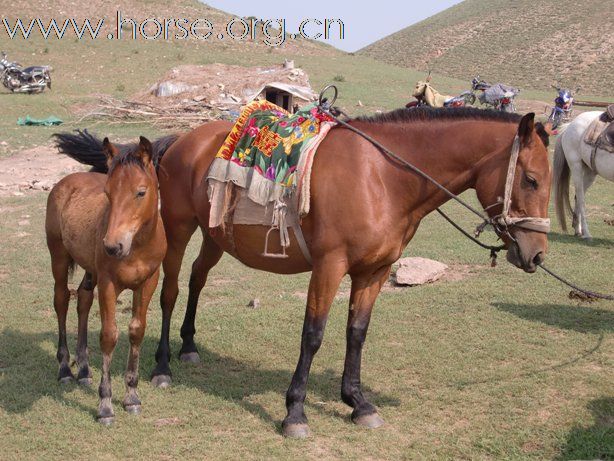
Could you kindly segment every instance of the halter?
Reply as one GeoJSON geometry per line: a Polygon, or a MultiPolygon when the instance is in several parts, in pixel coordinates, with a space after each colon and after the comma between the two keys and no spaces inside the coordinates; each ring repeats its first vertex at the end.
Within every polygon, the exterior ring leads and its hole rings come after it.
{"type": "MultiPolygon", "coordinates": [[[[511,199],[513,186],[515,178],[515,173],[520,150],[520,140],[517,134],[513,141],[510,160],[507,172],[503,202],[503,212],[499,215],[491,218],[491,223],[497,231],[505,234],[514,241],[516,241],[509,232],[509,228],[516,227],[546,234],[550,232],[550,219],[538,217],[513,217],[509,215],[512,200],[511,199]]],[[[498,202],[484,209],[487,210],[501,202],[498,202]]]]}

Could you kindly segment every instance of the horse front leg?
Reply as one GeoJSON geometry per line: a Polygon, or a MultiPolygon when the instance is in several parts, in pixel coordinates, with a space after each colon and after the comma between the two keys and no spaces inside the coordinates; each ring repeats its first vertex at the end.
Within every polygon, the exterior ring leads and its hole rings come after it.
{"type": "Polygon", "coordinates": [[[189,282],[189,293],[185,316],[180,332],[183,341],[179,356],[180,360],[184,362],[197,363],[200,361],[199,354],[194,341],[195,329],[195,320],[199,297],[202,290],[206,282],[209,271],[218,263],[223,254],[223,249],[216,244],[206,231],[203,231],[203,240],[200,252],[193,264],[189,282]]]}
{"type": "Polygon", "coordinates": [[[167,252],[163,261],[164,275],[160,297],[160,301],[162,312],[161,334],[157,350],[155,354],[156,364],[151,376],[151,381],[154,386],[162,388],[168,387],[172,383],[170,364],[171,353],[170,348],[170,324],[173,311],[179,291],[178,281],[182,260],[188,243],[197,226],[196,221],[177,223],[170,217],[166,218],[163,214],[168,245],[167,252]]]}
{"type": "Polygon", "coordinates": [[[90,385],[92,382],[92,372],[89,365],[88,338],[88,319],[94,296],[93,291],[96,285],[96,281],[92,274],[86,272],[79,286],[78,291],[77,311],[78,313],[78,335],[76,357],[78,372],[77,380],[80,385],[90,385]]]}
{"type": "Polygon", "coordinates": [[[355,424],[371,428],[376,428],[383,425],[384,421],[379,415],[375,406],[366,400],[361,389],[361,360],[362,350],[367,333],[373,306],[381,288],[388,278],[390,271],[390,266],[386,266],[371,274],[352,275],[352,283],[348,319],[346,333],[346,353],[341,392],[342,400],[353,409],[351,419],[355,424]]]}
{"type": "Polygon", "coordinates": [[[306,395],[306,387],[309,373],[313,358],[321,344],[328,315],[331,305],[340,283],[347,270],[347,266],[336,258],[330,257],[325,260],[314,266],[310,282],[305,316],[302,334],[299,360],[286,396],[287,415],[282,424],[283,436],[297,438],[303,438],[309,436],[309,430],[306,416],[304,412],[304,402],[306,395]]]}
{"type": "Polygon", "coordinates": [[[158,268],[153,275],[138,289],[134,291],[133,296],[132,317],[129,327],[129,336],[130,346],[128,360],[125,375],[126,394],[123,400],[123,407],[129,413],[138,415],[141,411],[141,402],[138,395],[137,388],[139,377],[139,366],[140,350],[146,327],[146,320],[147,310],[152,296],[157,286],[160,271],[158,268]]]}
{"type": "Polygon", "coordinates": [[[113,423],[114,419],[114,414],[111,400],[112,396],[110,367],[112,359],[113,352],[118,340],[118,332],[115,319],[116,303],[119,291],[111,280],[105,278],[99,281],[99,297],[101,324],[100,343],[102,355],[102,374],[99,389],[99,394],[100,400],[97,415],[97,420],[104,425],[109,425],[113,423]]]}

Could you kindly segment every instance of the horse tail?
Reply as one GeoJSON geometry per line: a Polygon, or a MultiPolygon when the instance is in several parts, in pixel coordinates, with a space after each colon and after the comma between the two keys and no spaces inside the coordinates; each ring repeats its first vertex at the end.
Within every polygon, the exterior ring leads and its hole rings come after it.
{"type": "Polygon", "coordinates": [[[567,232],[566,217],[566,210],[569,210],[570,214],[573,213],[570,202],[569,197],[570,170],[566,159],[562,144],[562,136],[560,133],[556,141],[553,162],[553,187],[555,207],[557,218],[563,231],[567,232]]]}
{"type": "MultiPolygon", "coordinates": [[[[76,130],[76,134],[70,133],[57,133],[53,135],[55,138],[55,144],[60,153],[68,156],[81,163],[92,167],[90,171],[95,172],[104,173],[108,172],[107,158],[103,149],[103,141],[99,138],[91,134],[86,130],[76,130]]],[[[178,139],[179,135],[173,134],[155,140],[152,144],[153,154],[153,159],[156,166],[158,165],[159,161],[171,145],[178,139]]],[[[120,151],[135,149],[136,143],[116,144],[120,151]]]]}

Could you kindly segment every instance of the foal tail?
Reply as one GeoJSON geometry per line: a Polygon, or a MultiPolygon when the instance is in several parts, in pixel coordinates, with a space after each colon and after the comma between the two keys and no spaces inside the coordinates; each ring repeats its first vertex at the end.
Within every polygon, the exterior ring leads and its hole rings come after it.
{"type": "MultiPolygon", "coordinates": [[[[76,130],[76,134],[68,133],[57,133],[53,135],[55,138],[55,144],[60,153],[68,156],[81,163],[92,166],[91,172],[108,173],[107,159],[103,149],[103,141],[99,138],[85,130],[76,130]]],[[[173,134],[155,140],[152,144],[154,164],[157,166],[161,158],[171,145],[178,139],[179,135],[173,134]]],[[[120,151],[131,150],[136,147],[137,143],[131,143],[127,144],[115,144],[120,151]]]]}
{"type": "Polygon", "coordinates": [[[553,162],[553,188],[555,207],[557,218],[563,231],[567,232],[566,217],[566,210],[573,215],[569,197],[570,170],[566,159],[562,144],[562,134],[560,130],[556,141],[553,162]]]}

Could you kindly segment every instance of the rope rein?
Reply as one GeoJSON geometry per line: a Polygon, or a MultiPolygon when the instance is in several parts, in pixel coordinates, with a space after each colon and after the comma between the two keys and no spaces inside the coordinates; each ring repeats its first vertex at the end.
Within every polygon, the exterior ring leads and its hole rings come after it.
{"type": "MultiPolygon", "coordinates": [[[[488,216],[479,211],[422,170],[392,152],[372,137],[338,117],[338,115],[347,115],[333,105],[337,98],[338,90],[334,85],[328,85],[322,89],[319,96],[318,109],[339,124],[362,137],[379,149],[389,160],[401,167],[415,173],[424,178],[475,215],[482,219],[482,223],[478,225],[474,233],[475,237],[471,235],[455,222],[439,208],[435,209],[442,217],[466,237],[483,248],[490,250],[491,266],[495,266],[498,252],[504,249],[506,245],[494,246],[485,244],[477,239],[486,226],[491,225],[498,234],[506,234],[512,241],[516,241],[509,231],[509,227],[519,227],[537,232],[548,233],[550,229],[550,219],[535,217],[510,217],[509,212],[511,201],[512,188],[514,181],[517,162],[520,150],[520,140],[517,134],[514,139],[507,174],[503,202],[503,210],[501,214],[493,217],[488,216]],[[330,102],[323,96],[330,88],[335,92],[330,102]]],[[[614,300],[614,296],[595,292],[581,288],[558,275],[540,263],[536,265],[550,275],[574,290],[583,294],[588,298],[596,298],[610,300],[614,300]]],[[[495,203],[485,208],[487,209],[501,204],[501,199],[495,203]]]]}

